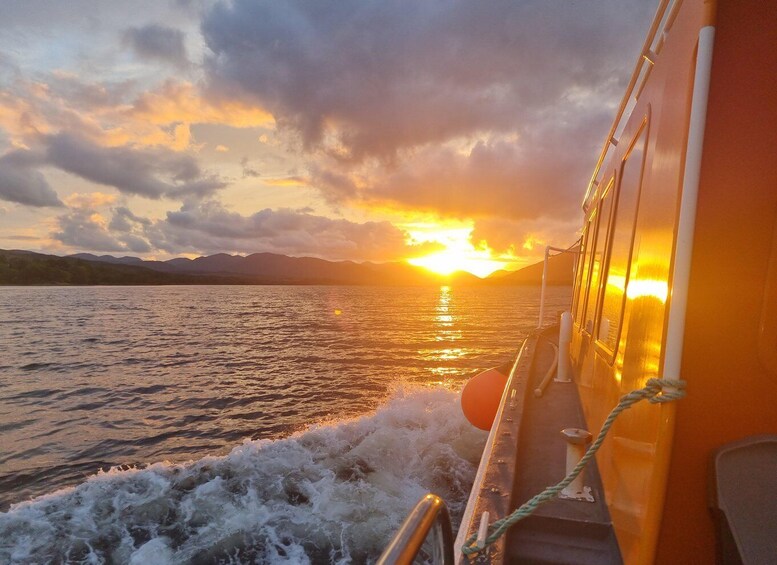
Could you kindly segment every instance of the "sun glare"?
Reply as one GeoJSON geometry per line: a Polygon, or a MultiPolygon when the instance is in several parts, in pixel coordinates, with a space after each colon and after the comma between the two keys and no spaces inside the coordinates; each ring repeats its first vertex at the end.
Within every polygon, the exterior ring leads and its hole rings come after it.
{"type": "Polygon", "coordinates": [[[413,265],[423,267],[437,274],[448,275],[458,271],[465,271],[480,277],[485,277],[497,270],[506,268],[512,261],[493,257],[490,249],[479,249],[474,247],[470,241],[471,227],[455,228],[446,228],[442,229],[436,226],[418,226],[408,231],[414,243],[436,242],[445,247],[441,250],[434,252],[422,257],[408,259],[409,263],[413,265]]]}

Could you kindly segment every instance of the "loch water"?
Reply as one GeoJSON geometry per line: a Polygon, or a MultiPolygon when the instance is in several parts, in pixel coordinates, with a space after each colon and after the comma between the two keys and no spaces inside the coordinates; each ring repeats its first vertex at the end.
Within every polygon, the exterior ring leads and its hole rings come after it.
{"type": "MultiPolygon", "coordinates": [[[[538,324],[539,287],[159,286],[155,287],[0,287],[0,563],[359,563],[373,561],[414,503],[429,490],[444,496],[457,523],[463,510],[487,434],[467,424],[459,408],[460,388],[472,374],[510,361],[524,336],[538,324]]],[[[569,287],[548,289],[547,322],[570,303],[569,287]]]]}

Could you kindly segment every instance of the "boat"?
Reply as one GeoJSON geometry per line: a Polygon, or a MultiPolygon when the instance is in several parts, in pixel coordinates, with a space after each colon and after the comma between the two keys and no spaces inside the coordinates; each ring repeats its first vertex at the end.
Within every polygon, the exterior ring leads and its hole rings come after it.
{"type": "Polygon", "coordinates": [[[458,563],[777,563],[777,330],[777,2],[757,0],[662,0],[582,200],[583,220],[570,309],[557,325],[543,325],[524,340],[507,380],[456,541],[448,529],[444,502],[431,493],[417,505],[381,558],[381,563],[410,563],[426,541],[425,556],[458,563]],[[541,387],[554,363],[559,366],[557,381],[541,387]]]}

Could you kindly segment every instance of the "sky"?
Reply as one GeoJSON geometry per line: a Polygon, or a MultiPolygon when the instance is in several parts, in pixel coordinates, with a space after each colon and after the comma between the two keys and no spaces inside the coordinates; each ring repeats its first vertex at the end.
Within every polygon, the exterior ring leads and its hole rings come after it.
{"type": "Polygon", "coordinates": [[[583,194],[656,8],[653,0],[519,0],[474,2],[470,0],[231,0],[88,1],[84,0],[0,0],[0,248],[30,250],[61,255],[80,252],[149,258],[266,252],[363,262],[408,260],[443,271],[457,266],[482,275],[496,269],[515,269],[541,259],[546,245],[568,246],[578,237],[583,194]]]}

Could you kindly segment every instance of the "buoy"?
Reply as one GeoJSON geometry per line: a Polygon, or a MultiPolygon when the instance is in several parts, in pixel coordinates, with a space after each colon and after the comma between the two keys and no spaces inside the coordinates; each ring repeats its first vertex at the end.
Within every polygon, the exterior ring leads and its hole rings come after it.
{"type": "Polygon", "coordinates": [[[461,398],[462,411],[469,422],[478,428],[486,431],[490,430],[496,415],[508,377],[496,368],[492,368],[481,373],[470,379],[464,387],[461,398]]]}

